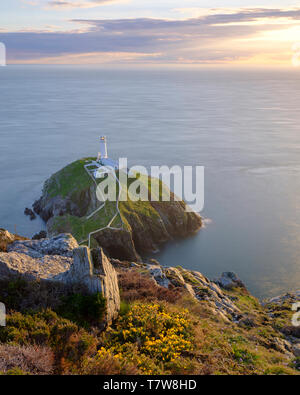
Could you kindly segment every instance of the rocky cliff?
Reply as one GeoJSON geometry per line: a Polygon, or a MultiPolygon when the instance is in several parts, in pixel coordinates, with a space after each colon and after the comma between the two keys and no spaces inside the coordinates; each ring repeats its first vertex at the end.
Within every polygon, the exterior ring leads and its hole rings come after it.
{"type": "Polygon", "coordinates": [[[139,260],[139,255],[156,250],[164,243],[175,238],[182,238],[193,234],[198,231],[201,226],[201,218],[198,214],[186,211],[186,204],[182,201],[177,201],[171,192],[171,201],[133,201],[129,199],[118,203],[118,213],[116,207],[116,202],[106,202],[102,210],[98,210],[101,205],[96,196],[97,184],[86,171],[84,166],[91,159],[81,159],[67,166],[55,174],[45,182],[41,198],[33,204],[34,209],[47,223],[47,229],[50,236],[65,232],[72,233],[80,244],[87,244],[90,233],[93,245],[101,246],[109,256],[119,259],[139,260]]]}
{"type": "MultiPolygon", "coordinates": [[[[297,374],[299,370],[300,344],[299,322],[293,318],[298,309],[292,307],[300,301],[300,292],[287,294],[262,303],[250,294],[243,283],[234,273],[226,272],[213,281],[197,271],[192,271],[179,267],[164,267],[154,260],[138,262],[108,258],[101,248],[90,249],[85,246],[79,247],[77,241],[69,234],[62,234],[51,238],[38,240],[16,240],[7,245],[6,252],[0,252],[0,298],[8,308],[7,328],[0,330],[0,346],[14,338],[17,343],[25,335],[18,330],[19,320],[25,321],[33,341],[38,337],[39,341],[48,335],[48,328],[42,338],[40,332],[36,332],[37,321],[43,329],[59,318],[47,310],[53,303],[53,295],[58,292],[57,285],[69,286],[79,284],[93,294],[101,293],[107,301],[106,324],[113,324],[113,328],[105,332],[101,349],[94,327],[89,334],[78,331],[77,335],[78,349],[82,349],[82,338],[90,338],[99,351],[91,351],[84,364],[74,359],[67,349],[63,351],[73,362],[72,372],[100,374],[131,373],[198,373],[283,374],[297,374]],[[187,332],[180,332],[189,321],[191,326],[189,330],[192,342],[186,342],[182,336],[187,336],[187,332]],[[41,312],[34,313],[33,321],[29,325],[28,310],[38,305],[41,312]],[[166,359],[160,348],[160,343],[166,341],[163,349],[176,356],[174,360],[166,359]],[[120,306],[120,289],[123,302],[122,314],[118,317],[120,306]],[[161,330],[171,331],[164,340],[161,330]],[[33,285],[24,286],[20,279],[33,285]],[[20,310],[24,316],[14,312],[16,308],[20,310]],[[47,282],[47,291],[40,286],[47,282]],[[134,326],[130,323],[134,315],[134,326]],[[47,321],[41,324],[41,317],[47,321]],[[36,290],[37,295],[29,296],[36,290]],[[164,324],[166,329],[158,329],[164,324]],[[132,367],[133,362],[138,368],[132,367]],[[120,357],[122,362],[119,369],[120,357]]],[[[70,350],[74,350],[73,325],[64,321],[60,325],[69,325],[70,335],[69,341],[70,350]]],[[[78,304],[77,296],[73,295],[69,308],[78,304]]],[[[54,323],[49,335],[57,336],[57,328],[54,323]]],[[[62,350],[54,346],[56,357],[61,356],[62,350]]],[[[6,231],[5,238],[10,240],[15,237],[6,231]]],[[[53,347],[52,337],[44,345],[53,347]]],[[[64,361],[60,369],[69,369],[64,361]]],[[[60,297],[65,295],[63,289],[59,289],[60,297]]],[[[11,358],[5,354],[4,360],[11,358]]],[[[83,309],[89,310],[89,305],[83,309]]]]}
{"type": "MultiPolygon", "coordinates": [[[[286,358],[286,365],[290,364],[300,370],[299,360],[300,356],[300,312],[296,313],[296,303],[300,311],[300,291],[287,294],[273,298],[262,303],[249,293],[243,282],[233,272],[225,272],[218,278],[212,281],[199,272],[187,270],[181,267],[162,267],[158,262],[150,263],[135,263],[123,262],[111,259],[111,261],[121,277],[126,273],[131,277],[142,275],[153,279],[153,285],[181,293],[181,295],[188,295],[205,313],[209,320],[225,323],[224,331],[231,329],[235,336],[247,339],[242,341],[249,343],[253,342],[256,350],[261,347],[266,350],[276,351],[286,358]]],[[[139,282],[133,281],[130,285],[139,292],[139,282]]],[[[239,358],[243,363],[243,354],[239,358]]],[[[142,296],[137,294],[137,298],[142,296]]]]}
{"type": "Polygon", "coordinates": [[[13,234],[2,228],[0,228],[0,251],[5,252],[7,251],[7,247],[12,243],[17,240],[27,240],[26,238],[15,234],[13,234]]]}
{"type": "MultiPolygon", "coordinates": [[[[79,247],[77,241],[69,234],[62,234],[52,238],[37,240],[18,240],[11,243],[7,246],[7,252],[0,252],[0,280],[8,280],[14,277],[22,278],[28,281],[33,281],[38,280],[69,285],[81,285],[90,293],[100,293],[106,298],[106,311],[105,318],[106,324],[111,324],[118,314],[120,306],[120,299],[119,290],[116,272],[103,252],[101,248],[96,249],[91,252],[87,247],[79,247]]],[[[6,235],[11,235],[8,231],[6,235]]]]}

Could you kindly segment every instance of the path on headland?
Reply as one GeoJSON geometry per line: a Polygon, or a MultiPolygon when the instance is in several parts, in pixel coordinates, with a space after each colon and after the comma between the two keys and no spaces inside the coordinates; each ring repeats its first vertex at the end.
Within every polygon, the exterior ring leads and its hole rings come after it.
{"type": "MultiPolygon", "coordinates": [[[[115,179],[118,183],[119,187],[119,193],[116,200],[116,212],[113,216],[109,221],[107,225],[94,231],[89,233],[88,239],[80,241],[79,244],[82,244],[88,242],[89,249],[91,245],[91,236],[103,230],[108,229],[118,230],[123,229],[124,223],[122,219],[119,207],[119,201],[122,191],[122,186],[118,178],[114,169],[101,165],[97,161],[93,161],[83,166],[85,170],[92,179],[98,189],[98,185],[94,175],[96,170],[101,173],[106,174],[112,174],[115,179]],[[117,228],[111,226],[114,221],[119,214],[122,227],[117,228]]],[[[94,216],[98,212],[105,207],[106,202],[104,200],[101,190],[99,190],[102,196],[104,202],[95,210],[90,214],[86,216],[86,220],[88,220],[94,216]]]]}

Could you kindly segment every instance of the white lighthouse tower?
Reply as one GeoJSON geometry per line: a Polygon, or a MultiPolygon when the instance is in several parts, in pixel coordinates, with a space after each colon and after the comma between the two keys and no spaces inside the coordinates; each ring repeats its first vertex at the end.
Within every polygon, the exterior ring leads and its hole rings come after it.
{"type": "Polygon", "coordinates": [[[107,149],[107,145],[106,136],[101,136],[100,139],[100,151],[99,156],[100,158],[98,159],[106,159],[108,158],[107,149]]]}
{"type": "Polygon", "coordinates": [[[99,165],[104,166],[108,166],[113,168],[117,170],[118,168],[118,163],[114,160],[108,157],[107,148],[107,141],[106,136],[101,136],[100,139],[100,151],[98,154],[98,156],[97,161],[99,165]]]}

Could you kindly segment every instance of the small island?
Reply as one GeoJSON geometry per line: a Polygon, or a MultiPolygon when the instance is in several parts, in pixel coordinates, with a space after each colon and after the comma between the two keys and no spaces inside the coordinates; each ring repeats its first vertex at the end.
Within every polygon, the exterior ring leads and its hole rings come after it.
{"type": "Polygon", "coordinates": [[[50,177],[44,184],[42,196],[33,206],[35,211],[47,224],[47,233],[52,236],[62,233],[71,233],[76,239],[80,245],[101,246],[109,256],[119,259],[138,260],[140,255],[158,250],[161,245],[173,239],[183,238],[195,234],[200,228],[202,224],[201,218],[197,213],[187,212],[185,202],[176,200],[175,195],[169,191],[171,201],[162,201],[162,195],[168,188],[159,180],[154,180],[141,174],[137,175],[150,194],[152,181],[160,183],[160,191],[156,201],[152,201],[150,195],[148,201],[131,201],[129,194],[126,201],[110,201],[100,202],[97,198],[97,187],[99,180],[96,173],[100,171],[106,172],[108,167],[112,170],[117,183],[118,194],[122,188],[127,190],[134,179],[121,176],[121,172],[125,173],[127,169],[119,169],[116,162],[107,156],[106,140],[105,145],[101,144],[98,158],[83,158],[68,165],[50,177]]]}

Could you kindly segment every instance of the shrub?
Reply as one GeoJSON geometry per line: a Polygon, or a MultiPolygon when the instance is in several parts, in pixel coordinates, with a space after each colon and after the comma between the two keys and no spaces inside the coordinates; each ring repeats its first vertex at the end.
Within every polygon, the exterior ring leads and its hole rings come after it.
{"type": "Polygon", "coordinates": [[[60,315],[83,326],[89,326],[89,324],[102,324],[106,309],[106,300],[101,293],[97,293],[90,295],[76,294],[63,298],[63,302],[58,311],[60,315]]]}
{"type": "Polygon", "coordinates": [[[115,358],[124,364],[133,363],[141,372],[151,374],[159,374],[167,370],[179,360],[182,354],[193,349],[193,324],[188,317],[187,311],[180,309],[172,311],[171,309],[167,310],[165,306],[161,304],[147,303],[138,302],[133,304],[129,312],[119,318],[115,328],[108,333],[104,341],[103,346],[98,353],[98,358],[103,359],[107,356],[115,358]]]}
{"type": "Polygon", "coordinates": [[[112,352],[107,351],[106,353],[101,352],[92,358],[88,358],[83,362],[83,366],[80,372],[81,374],[90,375],[134,375],[140,373],[138,369],[132,363],[121,360],[116,356],[111,353],[112,352]]]}
{"type": "Polygon", "coordinates": [[[87,326],[90,324],[96,325],[101,324],[106,308],[106,303],[105,299],[100,293],[91,295],[87,291],[84,287],[80,285],[70,286],[54,282],[40,281],[35,281],[29,282],[19,278],[12,278],[9,280],[0,280],[0,300],[4,302],[8,310],[16,310],[22,312],[30,311],[37,312],[43,310],[50,309],[58,312],[61,316],[73,321],[80,325],[87,326]]]}
{"type": "Polygon", "coordinates": [[[75,323],[60,317],[56,313],[49,309],[36,313],[28,312],[25,314],[18,312],[11,312],[7,317],[7,326],[0,328],[0,341],[4,343],[12,342],[17,345],[22,346],[32,346],[36,347],[41,346],[51,348],[55,356],[55,373],[61,373],[77,371],[81,366],[82,361],[86,358],[96,353],[97,338],[94,334],[90,334],[83,329],[78,327],[75,323]]]}
{"type": "Polygon", "coordinates": [[[6,374],[14,375],[27,374],[50,374],[53,372],[54,364],[54,355],[49,347],[33,346],[22,346],[10,344],[0,344],[0,371],[6,374]]]}
{"type": "Polygon", "coordinates": [[[13,276],[8,280],[0,280],[0,300],[5,303],[8,309],[15,310],[23,312],[30,309],[36,311],[49,308],[56,310],[62,303],[62,298],[78,293],[87,294],[87,290],[81,285],[66,285],[64,284],[40,280],[32,281],[26,281],[18,277],[13,276]]]}
{"type": "Polygon", "coordinates": [[[162,287],[156,284],[154,280],[133,270],[129,271],[126,271],[119,274],[119,284],[121,291],[121,296],[123,300],[130,302],[137,300],[141,300],[154,301],[152,300],[166,301],[171,303],[175,303],[181,296],[181,291],[175,288],[169,289],[162,287]]]}
{"type": "Polygon", "coordinates": [[[49,327],[47,323],[40,314],[36,314],[32,315],[28,314],[24,315],[18,312],[13,312],[7,316],[6,327],[0,328],[0,342],[15,342],[21,345],[25,345],[29,343],[43,344],[47,342],[50,336],[50,332],[49,327]]]}
{"type": "Polygon", "coordinates": [[[96,353],[97,339],[91,335],[87,333],[83,330],[75,331],[68,336],[66,341],[63,340],[68,330],[66,331],[60,327],[60,334],[54,339],[52,339],[56,341],[51,344],[55,351],[57,366],[57,372],[65,374],[77,374],[81,372],[82,365],[83,361],[96,353]]]}
{"type": "Polygon", "coordinates": [[[0,371],[0,375],[17,375],[19,376],[24,375],[30,375],[30,373],[25,372],[18,368],[12,368],[14,369],[10,369],[5,372],[4,371],[0,371]]]}

